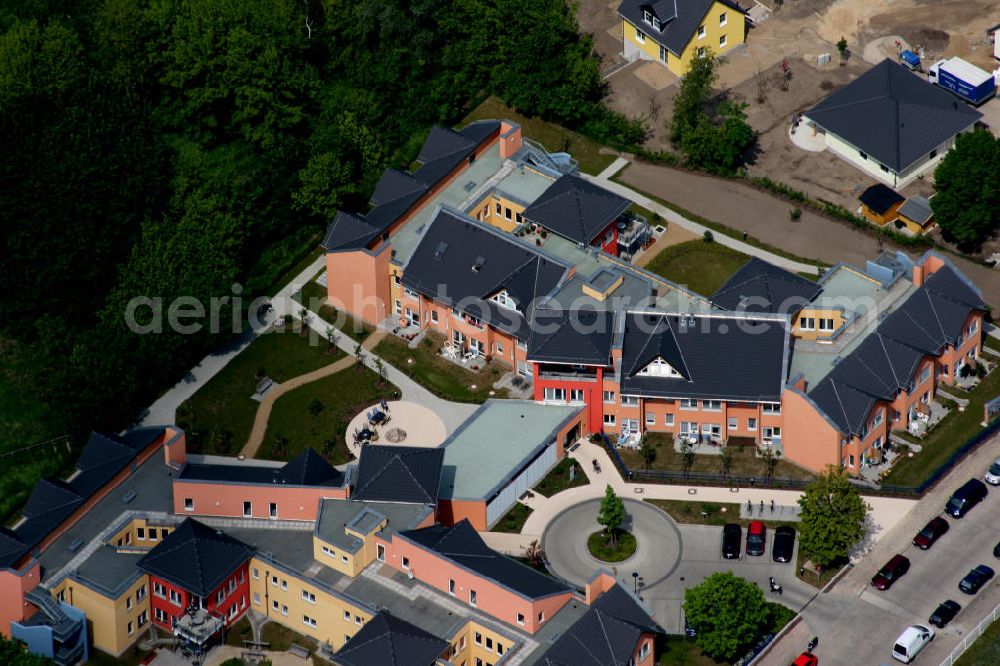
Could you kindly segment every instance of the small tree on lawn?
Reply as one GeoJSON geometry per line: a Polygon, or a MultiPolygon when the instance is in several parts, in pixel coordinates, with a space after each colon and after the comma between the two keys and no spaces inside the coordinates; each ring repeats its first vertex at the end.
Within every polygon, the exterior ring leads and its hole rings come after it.
{"type": "Polygon", "coordinates": [[[829,466],[824,472],[806,487],[798,502],[801,508],[800,525],[800,546],[805,554],[816,564],[825,568],[837,561],[846,558],[851,550],[865,535],[865,519],[870,508],[863,499],[842,468],[829,466]]]}
{"type": "Polygon", "coordinates": [[[336,348],[338,336],[335,327],[331,326],[326,327],[325,335],[328,345],[328,352],[332,353],[336,348]]]}
{"type": "Polygon", "coordinates": [[[728,445],[721,448],[720,461],[720,474],[727,477],[731,471],[733,460],[733,453],[728,445]]]}
{"type": "Polygon", "coordinates": [[[657,454],[656,448],[644,434],[643,436],[639,452],[644,464],[644,468],[648,470],[656,458],[657,454]]]}
{"type": "Polygon", "coordinates": [[[683,472],[686,476],[690,472],[694,465],[696,459],[696,455],[691,445],[686,440],[681,446],[682,460],[683,472]]]}
{"type": "Polygon", "coordinates": [[[274,453],[277,458],[284,458],[287,448],[288,442],[287,438],[281,435],[278,435],[275,440],[274,447],[274,453]]]}
{"type": "Polygon", "coordinates": [[[780,452],[776,451],[769,447],[766,447],[761,450],[760,454],[765,466],[765,476],[767,480],[770,480],[773,476],[779,460],[781,456],[780,452]]]}
{"type": "Polygon", "coordinates": [[[365,351],[361,343],[357,343],[354,352],[356,359],[356,366],[359,370],[364,364],[365,358],[366,356],[365,351]]]}
{"type": "Polygon", "coordinates": [[[619,527],[624,521],[626,516],[623,502],[621,498],[616,495],[610,484],[606,486],[605,495],[601,502],[597,522],[604,528],[605,534],[608,538],[608,543],[613,547],[617,548],[617,531],[619,527]]]}
{"type": "Polygon", "coordinates": [[[375,356],[374,365],[379,378],[380,384],[384,384],[386,380],[386,370],[385,365],[381,358],[375,356]]]}
{"type": "Polygon", "coordinates": [[[736,576],[731,572],[719,572],[711,575],[698,585],[686,590],[683,604],[686,621],[696,632],[695,642],[704,653],[713,659],[730,662],[739,657],[768,629],[771,615],[762,591],[756,584],[736,576]]]}
{"type": "Polygon", "coordinates": [[[785,57],[780,64],[780,71],[779,86],[782,91],[788,91],[790,82],[792,75],[790,64],[785,57]]]}
{"type": "Polygon", "coordinates": [[[300,334],[304,336],[308,333],[310,329],[307,324],[308,321],[309,311],[306,307],[301,307],[298,312],[300,321],[300,334]]]}

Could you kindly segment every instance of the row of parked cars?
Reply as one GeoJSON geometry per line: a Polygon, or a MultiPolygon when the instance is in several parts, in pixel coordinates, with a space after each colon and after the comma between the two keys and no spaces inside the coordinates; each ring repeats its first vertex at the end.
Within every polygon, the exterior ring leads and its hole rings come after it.
{"type": "MultiPolygon", "coordinates": [[[[786,563],[790,561],[793,554],[796,533],[794,528],[787,526],[780,526],[774,530],[774,538],[772,548],[772,559],[776,562],[786,563]]],[[[753,521],[748,525],[745,548],[746,556],[762,556],[766,552],[767,538],[767,529],[765,523],[761,521],[753,521]]],[[[738,524],[730,523],[723,526],[722,555],[724,559],[738,559],[741,555],[743,546],[742,527],[738,524]]]]}
{"type": "MultiPolygon", "coordinates": [[[[987,486],[978,479],[970,479],[950,497],[946,504],[944,513],[953,518],[960,519],[988,496],[987,486]]],[[[934,637],[934,630],[924,625],[913,625],[901,634],[894,644],[892,656],[903,663],[910,663],[934,637]]],[[[895,554],[875,575],[870,582],[877,590],[887,590],[909,571],[911,561],[902,554],[895,554]]],[[[950,530],[950,523],[943,517],[938,516],[929,521],[912,539],[913,545],[922,550],[928,550],[950,530]]],[[[958,582],[958,589],[965,594],[974,595],[994,577],[995,573],[991,567],[982,564],[973,568],[958,582]]],[[[951,599],[945,599],[932,613],[928,619],[928,623],[943,629],[961,610],[961,604],[951,599]]],[[[990,467],[984,479],[992,485],[1000,485],[1000,459],[990,467]]],[[[1000,543],[993,549],[993,555],[1000,560],[1000,543]]]]}

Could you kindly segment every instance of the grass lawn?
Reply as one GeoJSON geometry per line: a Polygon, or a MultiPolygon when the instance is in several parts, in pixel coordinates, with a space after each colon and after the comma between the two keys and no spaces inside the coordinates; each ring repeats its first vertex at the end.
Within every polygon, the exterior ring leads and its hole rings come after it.
{"type": "Polygon", "coordinates": [[[718,662],[703,654],[700,648],[695,644],[694,639],[689,639],[682,636],[668,635],[660,646],[661,657],[658,663],[662,666],[720,666],[718,662]]]}
{"type": "Polygon", "coordinates": [[[302,289],[292,295],[293,299],[302,304],[312,311],[318,314],[321,319],[338,328],[344,333],[357,342],[361,342],[373,331],[373,327],[353,317],[345,312],[339,311],[326,303],[327,295],[325,288],[311,279],[302,289]]]}
{"type": "Polygon", "coordinates": [[[616,154],[599,154],[600,144],[580,134],[539,118],[529,118],[504,105],[497,97],[491,96],[467,115],[459,125],[463,126],[474,121],[486,119],[508,119],[521,124],[523,136],[540,143],[550,152],[568,152],[578,161],[581,171],[596,175],[616,159],[616,154]]]}
{"type": "Polygon", "coordinates": [[[621,562],[628,559],[635,553],[637,545],[636,537],[631,533],[624,531],[618,531],[617,542],[614,546],[608,542],[603,530],[599,530],[588,537],[587,547],[590,554],[599,560],[611,563],[621,562]]]}
{"type": "Polygon", "coordinates": [[[311,346],[308,336],[303,337],[296,333],[275,331],[262,334],[234,358],[214,377],[178,408],[177,419],[188,435],[188,445],[196,452],[224,455],[231,454],[241,448],[248,438],[259,403],[251,398],[258,380],[258,372],[280,382],[325,366],[343,356],[343,352],[328,353],[327,344],[323,341],[311,346]]]}
{"type": "Polygon", "coordinates": [[[325,454],[332,464],[341,464],[352,459],[345,440],[347,427],[353,417],[384,398],[391,399],[398,391],[394,385],[381,381],[373,371],[353,366],[347,369],[301,386],[279,397],[274,404],[265,436],[257,457],[266,459],[287,460],[293,458],[306,448],[311,447],[325,454]],[[311,407],[314,400],[320,401],[322,409],[314,414],[311,407]],[[279,446],[279,439],[284,440],[284,444],[279,446]]]}
{"type": "MultiPolygon", "coordinates": [[[[746,527],[752,520],[740,518],[740,505],[736,503],[723,503],[677,500],[648,499],[644,501],[663,510],[678,523],[717,526],[722,526],[729,523],[736,523],[746,527]]],[[[765,523],[770,528],[786,525],[798,528],[798,522],[767,520],[765,511],[765,523]]]]}
{"type": "Polygon", "coordinates": [[[529,507],[517,501],[510,509],[492,528],[492,531],[511,533],[520,533],[527,519],[531,514],[533,510],[529,507]]]}
{"type": "Polygon", "coordinates": [[[578,462],[565,456],[532,490],[546,497],[550,497],[555,494],[569,488],[580,486],[588,484],[589,480],[578,462]],[[569,478],[569,470],[571,466],[575,466],[576,470],[572,482],[569,478]]]}
{"type": "Polygon", "coordinates": [[[805,570],[800,576],[797,572],[801,571],[806,560],[805,554],[800,550],[797,554],[796,567],[797,577],[804,582],[818,589],[822,588],[845,567],[848,563],[847,559],[836,562],[818,574],[812,570],[805,570]]]}
{"type": "Polygon", "coordinates": [[[397,368],[439,397],[456,402],[473,403],[482,403],[491,398],[507,398],[507,389],[492,389],[492,385],[504,374],[510,370],[508,366],[494,362],[479,372],[468,370],[442,357],[438,352],[444,343],[444,338],[437,333],[427,332],[416,348],[410,349],[405,341],[395,336],[387,336],[373,350],[376,355],[397,368]],[[413,363],[407,363],[408,359],[413,359],[413,363]]]}
{"type": "Polygon", "coordinates": [[[646,265],[646,269],[678,284],[685,285],[691,290],[704,295],[711,295],[750,258],[746,255],[714,242],[709,243],[699,239],[685,242],[665,248],[646,265]]]}
{"type": "Polygon", "coordinates": [[[242,648],[245,641],[253,640],[252,628],[246,616],[244,616],[226,632],[225,639],[225,644],[231,646],[242,648]]]}
{"type": "Polygon", "coordinates": [[[993,666],[1000,663],[1000,621],[994,621],[986,630],[959,659],[955,662],[955,666],[993,666]]]}
{"type": "Polygon", "coordinates": [[[293,643],[312,651],[316,649],[316,641],[312,638],[298,633],[277,622],[271,621],[265,624],[261,630],[261,641],[269,644],[267,650],[280,652],[287,651],[293,643]]]}
{"type": "Polygon", "coordinates": [[[966,397],[970,401],[964,412],[953,411],[928,434],[923,440],[919,440],[922,450],[911,457],[904,456],[892,467],[889,473],[883,480],[883,484],[903,486],[917,486],[923,481],[957,449],[980,430],[984,403],[1000,395],[1000,369],[996,369],[968,394],[955,387],[947,387],[948,392],[960,397],[966,397]]]}
{"type": "MultiPolygon", "coordinates": [[[[683,455],[675,450],[672,437],[665,433],[649,433],[646,440],[655,448],[656,456],[648,469],[655,470],[683,472],[683,455]]],[[[751,446],[732,446],[732,462],[729,474],[736,476],[756,476],[762,478],[766,476],[766,463],[755,455],[755,448],[751,446]]],[[[691,472],[720,474],[721,456],[713,454],[697,454],[691,472]]],[[[813,474],[791,463],[779,459],[773,477],[812,480],[813,474]]],[[[622,448],[617,451],[629,469],[638,471],[647,468],[638,449],[622,448]]]]}
{"type": "Polygon", "coordinates": [[[93,666],[133,666],[138,663],[151,652],[143,650],[136,646],[129,648],[123,652],[121,656],[115,657],[98,649],[91,646],[88,659],[87,664],[93,666]]]}

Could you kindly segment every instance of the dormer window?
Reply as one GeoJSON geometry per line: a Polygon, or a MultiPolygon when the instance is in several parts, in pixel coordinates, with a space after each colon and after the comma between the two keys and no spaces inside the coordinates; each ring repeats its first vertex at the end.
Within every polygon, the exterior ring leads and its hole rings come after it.
{"type": "Polygon", "coordinates": [[[517,311],[517,305],[513,298],[512,299],[506,290],[502,290],[491,298],[492,301],[503,307],[517,311]]]}
{"type": "Polygon", "coordinates": [[[662,357],[658,357],[638,372],[639,375],[665,377],[681,377],[683,376],[662,358],[662,357]]]}
{"type": "Polygon", "coordinates": [[[643,18],[644,22],[650,25],[654,30],[658,31],[662,31],[662,25],[661,21],[654,16],[649,10],[643,10],[643,18]]]}

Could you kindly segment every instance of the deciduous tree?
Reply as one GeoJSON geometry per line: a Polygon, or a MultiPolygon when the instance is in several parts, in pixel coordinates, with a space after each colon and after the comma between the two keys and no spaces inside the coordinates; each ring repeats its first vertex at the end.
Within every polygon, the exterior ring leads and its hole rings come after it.
{"type": "Polygon", "coordinates": [[[770,613],[762,591],[756,584],[736,576],[731,572],[720,572],[711,575],[698,585],[685,591],[683,607],[686,621],[696,632],[695,644],[713,659],[731,661],[741,656],[769,627],[770,613]]]}
{"type": "Polygon", "coordinates": [[[934,173],[936,195],[929,200],[938,224],[947,239],[953,240],[963,249],[975,249],[1000,226],[1000,139],[995,138],[989,131],[977,131],[957,136],[955,147],[943,158],[934,173]]]}
{"type": "Polygon", "coordinates": [[[850,551],[865,536],[865,519],[870,508],[863,499],[842,468],[830,466],[805,488],[798,501],[801,511],[800,536],[800,548],[815,563],[825,567],[848,556],[850,551]]]}
{"type": "Polygon", "coordinates": [[[605,496],[602,499],[597,520],[599,524],[603,527],[609,543],[613,546],[617,548],[617,531],[622,523],[625,521],[626,515],[623,501],[616,494],[610,484],[606,486],[605,496]]]}

